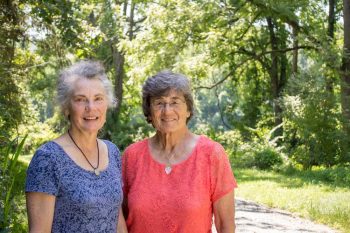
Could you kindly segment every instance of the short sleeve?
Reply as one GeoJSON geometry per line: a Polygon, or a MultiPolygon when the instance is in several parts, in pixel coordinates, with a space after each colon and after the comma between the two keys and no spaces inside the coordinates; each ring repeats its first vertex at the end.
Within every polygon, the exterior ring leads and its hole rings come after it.
{"type": "Polygon", "coordinates": [[[128,147],[123,154],[122,159],[122,174],[123,190],[124,194],[126,197],[128,193],[128,189],[127,174],[127,164],[128,150],[129,152],[128,147]]]}
{"type": "Polygon", "coordinates": [[[37,150],[32,159],[28,168],[27,173],[25,188],[25,192],[40,192],[49,194],[57,196],[58,192],[59,184],[58,173],[55,161],[53,157],[54,153],[46,150],[40,149],[37,150]]]}
{"type": "Polygon", "coordinates": [[[228,157],[223,147],[218,143],[214,143],[214,145],[210,156],[211,186],[211,196],[212,202],[214,202],[237,187],[237,184],[235,179],[229,162],[228,157]]]}

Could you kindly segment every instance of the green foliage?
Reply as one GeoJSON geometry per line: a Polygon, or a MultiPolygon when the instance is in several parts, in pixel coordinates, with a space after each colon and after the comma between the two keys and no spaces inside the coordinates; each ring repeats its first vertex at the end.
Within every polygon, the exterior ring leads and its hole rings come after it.
{"type": "MultiPolygon", "coordinates": [[[[55,127],[59,122],[60,118],[58,118],[59,113],[53,117],[48,119],[39,113],[42,113],[37,109],[37,105],[31,104],[27,104],[28,107],[24,113],[24,118],[22,122],[18,127],[19,132],[28,135],[26,142],[26,146],[23,149],[25,154],[33,154],[36,149],[47,141],[52,140],[57,137],[61,131],[54,131],[55,127]],[[44,122],[40,121],[40,116],[44,118],[44,122]]],[[[60,125],[60,130],[64,130],[63,124],[60,125]]]]}
{"type": "Polygon", "coordinates": [[[203,134],[222,144],[226,151],[229,155],[231,163],[233,168],[238,167],[254,167],[260,169],[277,169],[283,165],[285,156],[282,152],[282,148],[278,147],[275,143],[276,139],[270,139],[269,137],[273,132],[273,130],[269,131],[265,129],[256,130],[250,129],[255,134],[253,142],[246,142],[238,130],[232,130],[220,132],[211,127],[205,125],[201,125],[196,127],[195,132],[199,134],[203,134]]]}
{"type": "Polygon", "coordinates": [[[273,148],[264,148],[264,149],[260,151],[256,151],[254,155],[254,164],[257,168],[261,169],[265,169],[265,170],[273,168],[274,166],[278,166],[282,164],[283,162],[281,155],[273,148]]]}
{"type": "Polygon", "coordinates": [[[280,173],[292,177],[297,177],[302,179],[306,182],[316,184],[323,184],[332,185],[338,187],[350,187],[350,166],[335,166],[328,168],[324,167],[316,166],[308,170],[304,170],[300,169],[296,166],[288,166],[280,170],[280,173]]]}
{"type": "Polygon", "coordinates": [[[349,232],[350,205],[348,201],[350,197],[350,187],[348,183],[341,185],[345,180],[334,183],[325,180],[325,173],[336,173],[341,176],[344,171],[349,172],[348,167],[323,168],[319,167],[306,171],[298,169],[288,169],[289,173],[278,173],[270,171],[264,171],[253,169],[234,169],[235,176],[239,182],[239,187],[236,193],[238,197],[262,203],[275,208],[284,209],[302,216],[337,228],[342,232],[349,232]]]}
{"type": "MultiPolygon", "coordinates": [[[[21,90],[18,85],[20,70],[19,72],[20,67],[14,62],[15,52],[15,48],[14,44],[20,40],[23,32],[21,25],[23,18],[22,12],[20,12],[18,7],[19,1],[15,0],[16,1],[2,1],[0,4],[0,48],[0,80],[1,78],[0,87],[0,134],[6,137],[11,137],[11,133],[15,130],[22,119],[22,108],[24,108],[24,101],[21,97],[21,90]]],[[[1,139],[0,143],[2,143],[1,139]]]]}
{"type": "Polygon", "coordinates": [[[26,221],[23,217],[24,213],[23,193],[24,181],[24,177],[25,171],[18,161],[19,156],[21,153],[27,136],[26,136],[18,142],[19,138],[14,139],[13,141],[9,142],[7,146],[1,148],[0,153],[0,164],[1,168],[0,173],[1,192],[0,201],[0,232],[25,232],[26,225],[26,221]]]}
{"type": "Polygon", "coordinates": [[[66,45],[71,46],[79,46],[82,41],[76,35],[80,33],[81,29],[78,17],[79,17],[78,12],[81,2],[79,1],[60,1],[48,0],[42,1],[29,1],[32,5],[30,9],[32,15],[37,16],[34,18],[40,19],[43,24],[50,25],[50,29],[62,39],[66,45]]]}
{"type": "Polygon", "coordinates": [[[285,116],[285,130],[286,140],[291,142],[290,150],[292,159],[301,164],[307,169],[315,165],[320,165],[331,166],[340,163],[345,163],[350,161],[347,157],[345,143],[346,136],[342,130],[341,125],[341,114],[339,106],[336,102],[335,98],[327,92],[325,83],[320,76],[315,76],[307,74],[303,74],[299,78],[298,82],[291,82],[289,88],[298,89],[300,94],[295,96],[284,96],[285,116]]]}
{"type": "Polygon", "coordinates": [[[104,126],[101,132],[100,137],[107,138],[116,144],[121,151],[122,151],[129,145],[134,142],[139,141],[145,138],[151,136],[149,135],[155,131],[146,121],[142,115],[135,115],[131,118],[129,118],[122,116],[120,121],[113,117],[113,113],[109,111],[108,117],[109,119],[104,126]]]}
{"type": "Polygon", "coordinates": [[[240,167],[253,168],[252,167],[265,170],[270,169],[278,169],[285,161],[284,160],[285,156],[284,155],[279,148],[266,144],[254,143],[242,143],[236,153],[231,156],[233,157],[232,162],[234,167],[240,167]]]}
{"type": "Polygon", "coordinates": [[[50,126],[46,123],[36,122],[35,124],[31,125],[21,125],[19,130],[23,133],[28,134],[28,137],[27,144],[24,149],[24,152],[28,154],[33,154],[36,149],[47,141],[52,140],[58,136],[58,134],[53,132],[50,126]]]}
{"type": "Polygon", "coordinates": [[[18,87],[9,73],[1,72],[1,66],[0,68],[0,75],[1,79],[0,86],[0,133],[9,137],[11,131],[15,130],[22,119],[22,113],[23,101],[22,103],[18,87]]]}

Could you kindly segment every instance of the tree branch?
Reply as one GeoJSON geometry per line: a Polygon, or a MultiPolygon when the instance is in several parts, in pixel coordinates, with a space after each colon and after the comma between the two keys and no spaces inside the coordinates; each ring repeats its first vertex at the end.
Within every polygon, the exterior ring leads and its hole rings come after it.
{"type": "Polygon", "coordinates": [[[283,49],[273,50],[263,52],[259,54],[254,55],[254,53],[250,53],[251,57],[249,57],[241,62],[223,78],[217,82],[209,86],[198,86],[193,89],[211,89],[219,85],[229,78],[236,70],[238,68],[243,65],[247,62],[251,60],[258,60],[263,56],[267,54],[278,52],[280,53],[297,50],[300,49],[317,49],[316,47],[310,46],[300,46],[296,47],[288,48],[283,49]]]}

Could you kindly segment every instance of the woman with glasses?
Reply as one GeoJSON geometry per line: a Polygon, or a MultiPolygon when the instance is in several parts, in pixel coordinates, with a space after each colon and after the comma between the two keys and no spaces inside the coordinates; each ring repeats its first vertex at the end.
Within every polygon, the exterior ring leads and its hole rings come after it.
{"type": "Polygon", "coordinates": [[[196,135],[189,130],[187,124],[193,115],[194,109],[194,103],[188,79],[180,74],[165,71],[157,74],[147,79],[144,85],[142,94],[143,100],[142,107],[146,119],[155,129],[155,135],[133,144],[126,149],[122,158],[123,162],[123,176],[124,206],[127,228],[130,233],[206,233],[211,232],[213,215],[216,229],[220,233],[231,233],[235,231],[234,212],[234,188],[237,186],[226,153],[221,145],[202,135],[196,135]]]}
{"type": "Polygon", "coordinates": [[[117,147],[109,141],[96,138],[99,131],[105,123],[107,108],[113,106],[114,98],[112,85],[108,79],[103,67],[99,62],[89,61],[81,61],[62,71],[58,80],[57,93],[57,99],[62,111],[69,123],[68,131],[59,137],[42,145],[36,152],[28,168],[26,183],[26,195],[29,224],[29,233],[39,232],[44,233],[55,232],[59,233],[66,232],[72,233],[85,232],[95,233],[100,232],[113,233],[126,232],[125,224],[121,209],[122,198],[121,163],[120,153],[117,147]]]}

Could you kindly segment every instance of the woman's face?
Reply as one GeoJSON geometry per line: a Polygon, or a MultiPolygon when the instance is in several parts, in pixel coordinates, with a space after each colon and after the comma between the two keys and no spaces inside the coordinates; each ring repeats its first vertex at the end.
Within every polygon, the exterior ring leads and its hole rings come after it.
{"type": "Polygon", "coordinates": [[[165,96],[151,98],[151,117],[152,123],[155,129],[163,133],[168,133],[175,132],[182,129],[187,128],[187,124],[186,123],[187,119],[190,115],[190,111],[188,110],[186,102],[183,94],[174,90],[170,90],[165,96]]]}
{"type": "Polygon", "coordinates": [[[80,131],[90,133],[97,133],[103,126],[106,120],[106,114],[108,106],[108,102],[107,97],[105,90],[101,81],[97,79],[78,78],[73,85],[74,85],[73,90],[74,88],[73,94],[70,101],[70,107],[67,113],[70,117],[71,127],[80,131]]]}

